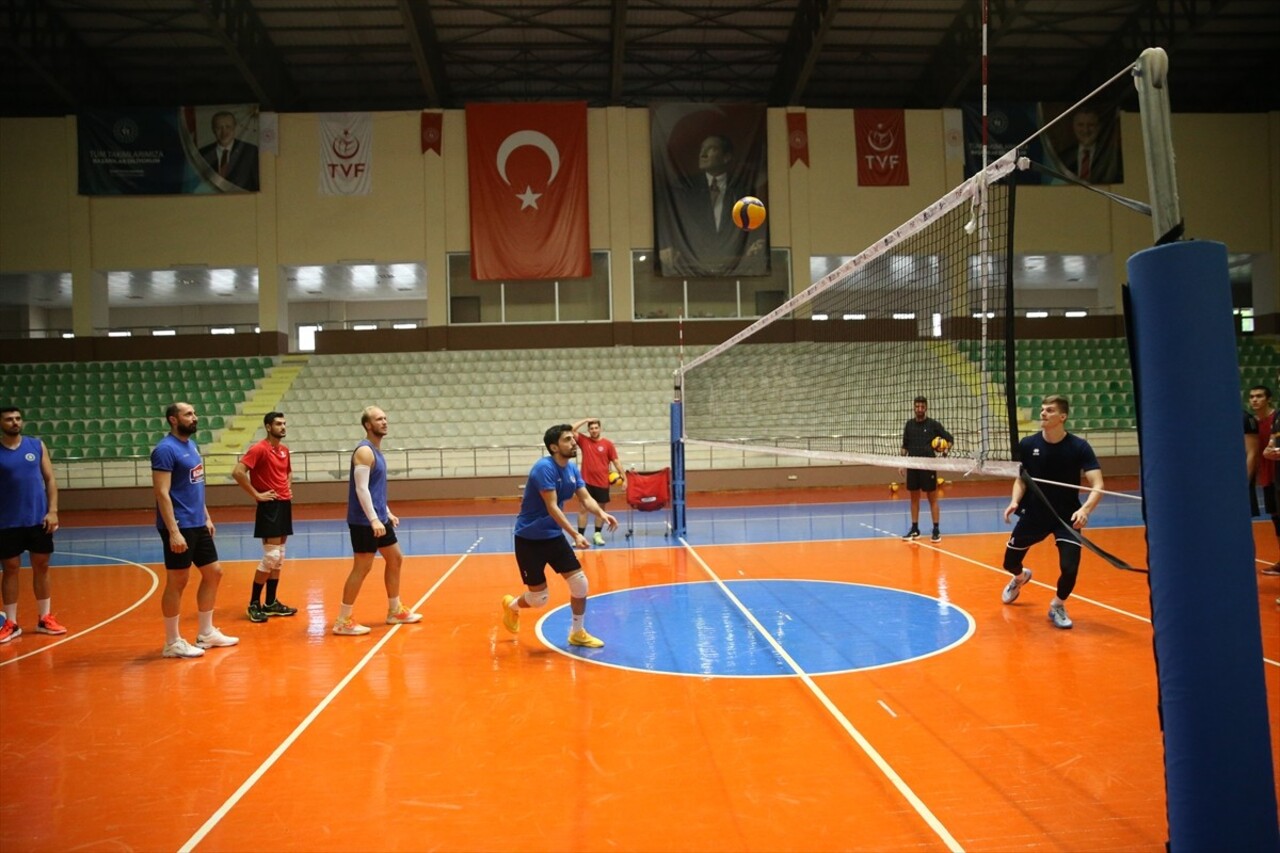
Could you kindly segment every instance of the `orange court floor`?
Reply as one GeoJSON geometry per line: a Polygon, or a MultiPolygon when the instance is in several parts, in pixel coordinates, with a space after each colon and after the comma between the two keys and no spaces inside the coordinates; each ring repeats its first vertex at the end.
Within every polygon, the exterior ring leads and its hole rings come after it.
{"type": "MultiPolygon", "coordinates": [[[[654,535],[633,546],[619,536],[582,556],[592,587],[586,626],[626,658],[606,659],[568,649],[554,621],[568,602],[564,584],[552,579],[550,607],[526,613],[518,636],[502,629],[498,606],[503,594],[522,591],[511,554],[477,549],[406,557],[401,598],[425,618],[416,625],[386,626],[380,561],[364,586],[355,614],[374,630],[361,638],[330,634],[350,558],[288,556],[279,593],[299,614],[251,625],[243,612],[255,562],[226,559],[215,621],[242,642],[195,660],[161,659],[160,564],[113,558],[53,570],[55,610],[72,631],[62,639],[28,632],[0,649],[0,851],[508,850],[512,851],[1161,850],[1167,839],[1163,762],[1146,576],[1112,569],[1087,552],[1070,606],[1075,629],[1057,630],[1044,618],[1057,568],[1052,546],[1036,546],[1028,559],[1037,576],[1014,605],[1002,605],[1000,557],[1007,534],[994,529],[910,544],[890,536],[678,545],[654,535]],[[839,654],[889,654],[885,664],[751,673],[749,667],[774,654],[766,634],[791,656],[816,661],[849,636],[865,647],[839,654]],[[870,626],[860,594],[890,595],[870,626]],[[756,632],[733,602],[746,602],[762,631],[756,632]],[[789,583],[820,585],[793,599],[789,583]]],[[[1258,576],[1272,744],[1280,740],[1280,578],[1258,576]]],[[[1093,530],[1099,546],[1144,560],[1141,527],[1093,530]]],[[[183,601],[183,634],[194,634],[194,576],[183,601]]],[[[23,570],[20,620],[33,627],[29,573],[23,570]]],[[[1269,526],[1254,529],[1260,558],[1277,550],[1269,526]]]]}

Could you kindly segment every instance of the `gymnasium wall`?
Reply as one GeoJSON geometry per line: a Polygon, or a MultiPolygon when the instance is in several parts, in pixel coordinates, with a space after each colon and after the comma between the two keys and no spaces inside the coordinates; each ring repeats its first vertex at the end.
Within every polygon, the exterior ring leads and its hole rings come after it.
{"type": "MultiPolygon", "coordinates": [[[[262,193],[236,196],[82,197],[76,194],[75,118],[0,120],[0,272],[68,271],[79,284],[101,270],[170,268],[186,264],[259,268],[264,351],[279,351],[277,303],[280,266],[356,261],[425,263],[428,277],[427,325],[443,327],[447,313],[445,255],[469,249],[464,112],[451,110],[443,116],[443,157],[420,153],[417,112],[375,113],[373,193],[365,197],[327,197],[318,193],[319,145],[315,114],[285,114],[280,116],[280,154],[262,156],[262,193]]],[[[957,149],[947,147],[943,111],[907,111],[910,186],[898,188],[857,187],[852,110],[808,110],[810,167],[789,165],[784,109],[769,110],[770,220],[774,244],[793,248],[795,288],[807,285],[809,255],[854,254],[937,198],[964,178],[957,149]]],[[[1173,132],[1188,236],[1224,241],[1231,252],[1263,253],[1275,259],[1280,237],[1280,113],[1232,115],[1174,115],[1173,132]]],[[[605,337],[616,344],[669,336],[630,324],[630,250],[653,246],[647,112],[619,107],[589,110],[591,247],[611,250],[615,328],[605,337]]],[[[1103,254],[1113,266],[1107,287],[1123,282],[1125,260],[1152,242],[1150,221],[1091,193],[1060,187],[1026,187],[1019,192],[1017,252],[1103,254]]],[[[1135,113],[1122,116],[1126,182],[1111,189],[1139,199],[1147,197],[1141,130],[1135,113]]],[[[77,334],[92,334],[95,298],[78,286],[73,311],[77,334]]],[[[1262,314],[1275,313],[1275,260],[1264,266],[1270,303],[1256,306],[1262,314]]],[[[327,310],[294,303],[288,313],[291,324],[327,310]]],[[[483,333],[492,347],[519,337],[489,328],[483,333]]],[[[129,308],[129,323],[145,325],[149,308],[129,308]]],[[[205,306],[188,312],[199,323],[217,309],[205,306]]],[[[1119,305],[1117,293],[1100,294],[1100,305],[1119,305]]],[[[156,312],[155,325],[172,322],[171,312],[156,312]]]]}

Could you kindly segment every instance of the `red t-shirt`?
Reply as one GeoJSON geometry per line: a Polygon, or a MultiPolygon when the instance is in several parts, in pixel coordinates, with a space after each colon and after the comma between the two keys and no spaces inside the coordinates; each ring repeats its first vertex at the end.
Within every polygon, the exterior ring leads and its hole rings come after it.
{"type": "Polygon", "coordinates": [[[578,433],[575,437],[581,452],[581,470],[584,482],[595,487],[609,487],[609,462],[619,458],[614,444],[604,437],[594,441],[587,433],[578,433]]]}
{"type": "Polygon", "coordinates": [[[250,447],[241,460],[250,469],[250,483],[259,492],[274,490],[279,500],[291,500],[290,476],[291,472],[291,459],[289,450],[283,443],[274,448],[270,441],[265,438],[250,447]]]}
{"type": "Polygon", "coordinates": [[[1258,418],[1259,462],[1256,478],[1257,484],[1264,487],[1269,485],[1274,481],[1275,461],[1262,457],[1261,453],[1268,445],[1272,434],[1276,412],[1273,411],[1269,414],[1258,418]]]}

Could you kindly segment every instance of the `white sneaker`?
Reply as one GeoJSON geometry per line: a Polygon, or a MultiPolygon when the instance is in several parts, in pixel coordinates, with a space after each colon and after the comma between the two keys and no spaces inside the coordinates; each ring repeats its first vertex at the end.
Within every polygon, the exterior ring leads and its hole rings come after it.
{"type": "Polygon", "coordinates": [[[1027,569],[1023,569],[1018,575],[1011,579],[1002,592],[1001,598],[1003,603],[1009,604],[1015,601],[1020,595],[1021,587],[1031,580],[1032,574],[1031,570],[1027,569]]]}
{"type": "Polygon", "coordinates": [[[168,658],[195,658],[205,655],[204,649],[191,645],[181,637],[170,643],[166,643],[163,649],[162,656],[168,658]]]}
{"type": "Polygon", "coordinates": [[[354,618],[349,618],[345,619],[339,618],[335,620],[331,633],[337,635],[358,636],[370,633],[371,629],[367,626],[355,622],[354,618]]]}
{"type": "Polygon", "coordinates": [[[1053,623],[1055,627],[1062,629],[1069,629],[1073,627],[1073,622],[1067,614],[1065,610],[1065,606],[1061,604],[1055,605],[1051,605],[1048,612],[1048,617],[1053,623]]]}
{"type": "Polygon", "coordinates": [[[202,649],[206,649],[218,647],[230,647],[238,644],[239,640],[237,637],[232,637],[224,635],[218,628],[214,627],[208,634],[198,634],[196,645],[202,649]]]}

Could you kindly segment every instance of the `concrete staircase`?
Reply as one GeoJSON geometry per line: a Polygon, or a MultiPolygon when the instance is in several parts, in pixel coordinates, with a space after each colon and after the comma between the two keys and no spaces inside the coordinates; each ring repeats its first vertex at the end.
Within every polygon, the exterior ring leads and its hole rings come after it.
{"type": "Polygon", "coordinates": [[[269,412],[277,410],[285,393],[309,362],[307,355],[284,355],[276,366],[267,371],[257,388],[247,395],[234,417],[228,419],[225,426],[217,435],[210,447],[201,449],[206,453],[206,477],[229,477],[235,463],[262,426],[262,417],[269,412]]]}

